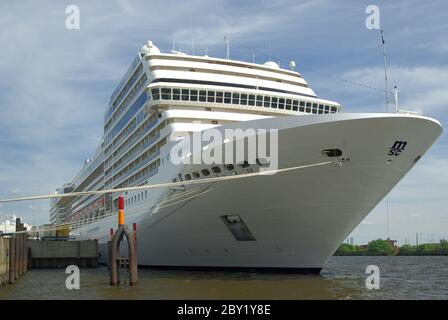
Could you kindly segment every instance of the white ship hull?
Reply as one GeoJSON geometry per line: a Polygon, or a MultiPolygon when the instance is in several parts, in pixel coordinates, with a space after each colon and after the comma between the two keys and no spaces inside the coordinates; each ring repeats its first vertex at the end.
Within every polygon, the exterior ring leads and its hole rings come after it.
{"type": "MultiPolygon", "coordinates": [[[[413,166],[416,159],[425,153],[442,131],[439,123],[429,118],[394,114],[339,114],[275,118],[237,123],[238,128],[279,128],[279,169],[339,159],[322,156],[323,149],[337,148],[343,151],[342,157],[350,160],[340,165],[330,164],[275,174],[200,185],[186,186],[185,191],[171,191],[171,200],[161,204],[159,208],[149,210],[152,203],[159,202],[167,190],[150,191],[151,197],[136,208],[125,208],[126,222],[132,230],[132,223],[137,223],[138,265],[165,267],[269,268],[314,272],[319,272],[336,249],[350,233],[413,166]],[[253,237],[253,241],[238,241],[221,218],[225,215],[240,215],[253,237]],[[389,156],[388,152],[396,141],[407,141],[406,148],[397,156],[389,156]]],[[[73,232],[77,239],[99,239],[103,262],[107,256],[107,242],[110,228],[116,228],[117,218],[113,217],[86,225],[73,232]]],[[[188,166],[178,167],[168,164],[160,167],[159,172],[149,183],[168,182],[179,173],[193,171],[188,166]]]]}

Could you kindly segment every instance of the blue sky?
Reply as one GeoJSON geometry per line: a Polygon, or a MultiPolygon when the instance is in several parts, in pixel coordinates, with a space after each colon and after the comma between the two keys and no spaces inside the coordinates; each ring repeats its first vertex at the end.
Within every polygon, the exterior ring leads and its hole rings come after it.
{"type": "MultiPolygon", "coordinates": [[[[73,178],[82,166],[83,160],[94,152],[102,134],[103,114],[109,97],[139,49],[149,39],[166,52],[170,50],[174,39],[178,48],[191,52],[191,40],[193,35],[196,54],[205,54],[206,47],[210,56],[225,57],[224,35],[229,35],[232,40],[231,58],[252,61],[254,53],[256,62],[263,63],[271,57],[285,68],[290,60],[296,61],[297,68],[319,96],[340,102],[346,112],[379,112],[385,110],[384,93],[321,75],[323,73],[382,89],[384,85],[382,49],[379,30],[369,30],[365,27],[366,7],[372,4],[380,8],[380,27],[384,28],[388,54],[390,87],[397,85],[401,91],[400,104],[402,108],[422,110],[424,114],[438,119],[444,127],[448,118],[447,106],[448,98],[448,4],[444,1],[261,1],[222,1],[200,0],[180,2],[175,1],[1,1],[0,9],[0,198],[47,193],[73,178]],[[68,30],[65,26],[65,9],[70,3],[80,7],[80,30],[68,30]]],[[[446,208],[448,185],[448,138],[445,132],[429,152],[389,195],[391,237],[403,243],[409,238],[414,241],[416,232],[421,232],[423,241],[448,237],[448,214],[446,208]]],[[[382,201],[352,234],[356,243],[364,243],[371,239],[386,236],[386,205],[382,201]]],[[[30,222],[43,223],[48,222],[48,201],[32,203],[11,204],[0,207],[0,218],[5,212],[19,214],[30,222]]]]}

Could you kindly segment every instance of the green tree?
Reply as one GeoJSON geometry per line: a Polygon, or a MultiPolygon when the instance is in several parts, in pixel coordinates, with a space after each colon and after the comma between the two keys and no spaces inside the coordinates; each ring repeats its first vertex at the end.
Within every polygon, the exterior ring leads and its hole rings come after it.
{"type": "Polygon", "coordinates": [[[363,253],[364,251],[360,246],[352,245],[344,243],[342,243],[339,247],[335,253],[337,255],[358,255],[363,253]]]}
{"type": "Polygon", "coordinates": [[[412,254],[416,252],[416,251],[415,247],[408,244],[401,246],[400,249],[400,254],[412,254]]]}
{"type": "Polygon", "coordinates": [[[443,252],[448,253],[448,240],[444,239],[440,239],[440,247],[443,252]]]}
{"type": "Polygon", "coordinates": [[[371,253],[385,255],[393,254],[395,250],[394,249],[387,241],[381,239],[377,239],[370,242],[369,241],[368,250],[371,253]]]}

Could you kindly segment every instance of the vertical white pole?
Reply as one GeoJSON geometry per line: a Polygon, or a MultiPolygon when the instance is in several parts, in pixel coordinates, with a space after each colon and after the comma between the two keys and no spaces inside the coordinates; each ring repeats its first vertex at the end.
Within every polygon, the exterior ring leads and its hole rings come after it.
{"type": "Polygon", "coordinates": [[[384,31],[382,28],[381,33],[381,34],[383,49],[384,65],[385,83],[385,89],[386,107],[386,111],[389,112],[389,108],[388,93],[388,87],[387,80],[388,82],[387,75],[387,61],[386,48],[384,38],[384,31]]]}
{"type": "Polygon", "coordinates": [[[395,112],[398,113],[398,93],[399,91],[395,85],[394,89],[394,93],[395,107],[395,112]]]}
{"type": "Polygon", "coordinates": [[[192,47],[192,55],[195,55],[194,39],[194,37],[193,26],[191,23],[191,35],[192,39],[191,37],[192,47]]]}

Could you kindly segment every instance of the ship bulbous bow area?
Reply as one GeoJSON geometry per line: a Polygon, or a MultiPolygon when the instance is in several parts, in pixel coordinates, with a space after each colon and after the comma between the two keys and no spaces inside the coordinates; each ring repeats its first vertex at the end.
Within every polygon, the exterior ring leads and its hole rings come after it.
{"type": "Polygon", "coordinates": [[[166,209],[145,217],[145,221],[140,228],[139,253],[139,263],[149,266],[170,267],[203,267],[291,269],[318,272],[346,237],[415,164],[441,133],[440,123],[428,118],[387,114],[339,114],[324,116],[314,116],[259,120],[237,124],[241,127],[272,128],[279,129],[278,149],[279,169],[335,159],[335,164],[312,167],[300,170],[209,184],[205,194],[181,204],[175,208],[166,209]],[[343,152],[328,155],[325,150],[337,149],[343,152]]]}

